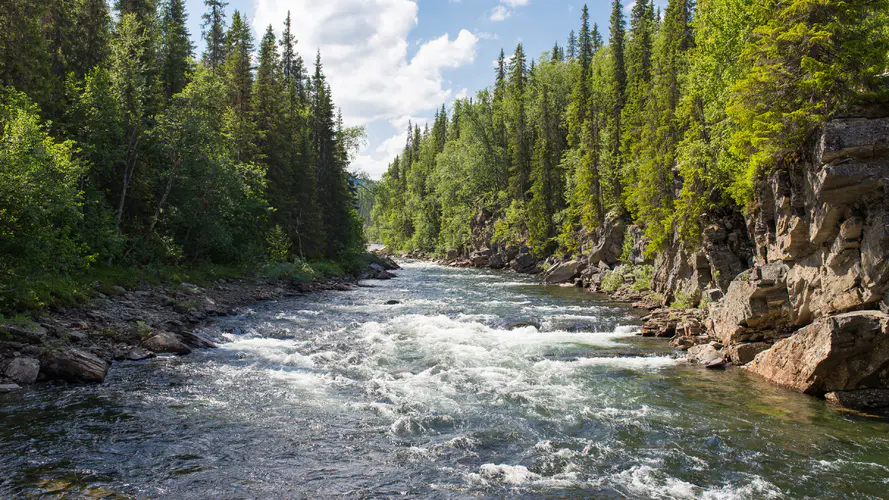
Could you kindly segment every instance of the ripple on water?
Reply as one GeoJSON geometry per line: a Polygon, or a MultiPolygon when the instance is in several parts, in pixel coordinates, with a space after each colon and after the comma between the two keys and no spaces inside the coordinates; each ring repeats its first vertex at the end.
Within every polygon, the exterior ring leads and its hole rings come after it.
{"type": "Polygon", "coordinates": [[[247,314],[221,319],[207,330],[222,340],[222,348],[188,356],[114,365],[104,386],[46,387],[0,396],[0,467],[7,472],[0,480],[0,497],[38,496],[51,491],[79,497],[91,489],[112,494],[173,498],[406,497],[733,498],[884,496],[889,478],[889,441],[884,423],[866,422],[828,412],[822,403],[757,382],[736,371],[714,374],[681,363],[662,340],[641,339],[627,310],[570,288],[544,287],[514,275],[407,262],[398,279],[349,292],[307,295],[259,305],[247,314]],[[497,325],[517,325],[530,318],[533,325],[508,330],[497,325]]]}

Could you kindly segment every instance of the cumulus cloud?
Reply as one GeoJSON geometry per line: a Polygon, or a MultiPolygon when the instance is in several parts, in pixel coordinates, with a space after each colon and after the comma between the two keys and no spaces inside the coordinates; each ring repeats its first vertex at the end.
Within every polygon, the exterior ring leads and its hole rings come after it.
{"type": "Polygon", "coordinates": [[[442,70],[459,67],[473,62],[479,37],[463,29],[454,38],[446,34],[421,44],[413,58],[408,58],[408,35],[417,23],[418,4],[409,0],[256,0],[255,29],[261,34],[270,23],[279,33],[288,10],[292,13],[293,31],[299,42],[297,48],[306,61],[313,62],[316,50],[320,49],[325,72],[329,79],[336,103],[342,107],[346,121],[350,124],[365,124],[374,120],[416,114],[447,100],[452,94],[442,76],[442,70]]]}

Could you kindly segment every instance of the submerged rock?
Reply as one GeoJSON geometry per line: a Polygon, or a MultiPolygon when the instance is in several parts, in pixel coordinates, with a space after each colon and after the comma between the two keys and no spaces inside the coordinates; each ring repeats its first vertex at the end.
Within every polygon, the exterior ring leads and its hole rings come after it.
{"type": "Polygon", "coordinates": [[[41,361],[41,372],[53,379],[76,383],[98,383],[104,381],[109,365],[105,361],[90,353],[76,349],[62,348],[48,352],[41,361]]]}
{"type": "Polygon", "coordinates": [[[820,395],[830,392],[864,389],[889,389],[889,315],[876,311],[860,311],[823,318],[800,330],[790,337],[777,343],[770,349],[761,353],[744,368],[779,385],[809,394],[820,395]]]}
{"type": "Polygon", "coordinates": [[[862,390],[844,391],[838,391],[827,393],[824,398],[830,403],[857,410],[865,410],[889,408],[889,389],[860,389],[862,390]]]}
{"type": "Polygon", "coordinates": [[[149,338],[142,343],[143,347],[160,354],[171,354],[182,355],[189,354],[192,350],[177,335],[167,332],[161,332],[149,338]]]}

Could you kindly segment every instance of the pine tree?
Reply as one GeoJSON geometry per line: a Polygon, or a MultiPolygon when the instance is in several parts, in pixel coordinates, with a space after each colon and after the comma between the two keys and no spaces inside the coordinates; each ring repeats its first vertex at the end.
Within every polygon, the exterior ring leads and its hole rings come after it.
{"type": "Polygon", "coordinates": [[[225,37],[226,32],[225,17],[225,9],[228,3],[221,0],[204,0],[207,11],[202,17],[204,21],[202,27],[202,37],[207,42],[207,47],[204,56],[204,61],[211,70],[215,71],[221,66],[225,59],[226,42],[225,37]]]}
{"type": "Polygon", "coordinates": [[[79,0],[75,20],[75,29],[76,35],[72,41],[73,45],[70,50],[68,67],[69,71],[73,71],[78,78],[82,78],[91,70],[105,61],[107,57],[111,34],[111,18],[105,0],[79,0]]]}
{"type": "Polygon", "coordinates": [[[510,195],[513,200],[521,201],[525,199],[530,179],[530,149],[527,136],[526,123],[525,91],[527,80],[527,68],[523,46],[519,42],[510,65],[510,70],[508,98],[510,111],[508,124],[510,159],[510,195]]]}
{"type": "Polygon", "coordinates": [[[577,53],[577,39],[574,30],[571,30],[568,38],[567,47],[567,57],[569,61],[573,61],[576,57],[577,53]]]}
{"type": "Polygon", "coordinates": [[[163,60],[162,79],[165,97],[169,99],[174,95],[182,91],[187,83],[187,78],[190,67],[190,60],[193,55],[193,46],[186,26],[187,18],[184,8],[183,0],[167,0],[164,6],[162,26],[162,56],[163,60]]]}
{"type": "Polygon", "coordinates": [[[606,182],[609,188],[611,197],[618,206],[622,206],[622,186],[620,180],[620,173],[623,167],[621,154],[622,150],[622,112],[626,102],[627,76],[625,62],[625,35],[626,25],[621,0],[613,0],[612,8],[609,45],[612,53],[612,111],[611,115],[609,152],[610,156],[606,182]]]}

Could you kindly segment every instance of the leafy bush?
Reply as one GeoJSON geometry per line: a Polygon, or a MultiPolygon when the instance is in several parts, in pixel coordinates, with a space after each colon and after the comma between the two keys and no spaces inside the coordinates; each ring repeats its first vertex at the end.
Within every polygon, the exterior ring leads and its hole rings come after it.
{"type": "Polygon", "coordinates": [[[671,308],[680,309],[687,309],[694,308],[697,302],[694,295],[689,293],[681,292],[677,292],[675,295],[673,300],[670,305],[671,308]]]}

